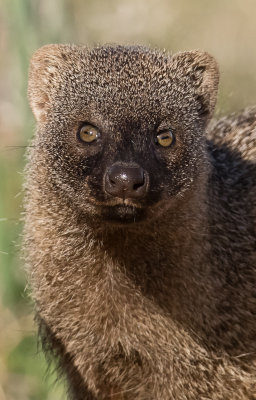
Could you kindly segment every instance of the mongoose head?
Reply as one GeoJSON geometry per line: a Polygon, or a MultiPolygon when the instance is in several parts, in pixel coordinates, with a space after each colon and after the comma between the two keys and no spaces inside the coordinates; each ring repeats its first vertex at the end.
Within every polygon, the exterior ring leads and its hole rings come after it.
{"type": "Polygon", "coordinates": [[[146,221],[171,206],[193,188],[193,182],[199,179],[205,164],[204,133],[207,124],[214,110],[218,84],[218,68],[214,58],[207,53],[195,51],[171,55],[142,47],[116,46],[104,46],[91,49],[87,48],[67,45],[47,45],[38,50],[32,57],[29,75],[29,98],[31,107],[38,123],[34,154],[37,168],[41,168],[42,182],[63,201],[68,201],[71,208],[91,218],[121,224],[139,221],[146,221]]]}

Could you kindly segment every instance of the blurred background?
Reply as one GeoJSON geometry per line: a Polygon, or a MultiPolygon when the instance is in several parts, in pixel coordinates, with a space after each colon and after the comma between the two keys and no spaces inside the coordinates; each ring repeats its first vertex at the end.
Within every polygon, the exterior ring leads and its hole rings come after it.
{"type": "Polygon", "coordinates": [[[122,0],[0,0],[0,400],[59,400],[65,398],[63,386],[57,382],[55,374],[47,372],[47,366],[43,356],[37,347],[35,328],[33,321],[33,308],[26,289],[25,275],[20,257],[20,235],[22,228],[20,217],[22,210],[22,191],[24,155],[29,139],[33,133],[35,124],[27,103],[26,93],[28,62],[34,50],[46,43],[72,43],[93,45],[99,43],[139,43],[174,51],[196,49],[206,50],[216,57],[220,65],[221,77],[219,96],[216,111],[217,116],[239,109],[247,105],[256,104],[256,53],[255,49],[256,37],[256,0],[250,0],[122,0]]]}

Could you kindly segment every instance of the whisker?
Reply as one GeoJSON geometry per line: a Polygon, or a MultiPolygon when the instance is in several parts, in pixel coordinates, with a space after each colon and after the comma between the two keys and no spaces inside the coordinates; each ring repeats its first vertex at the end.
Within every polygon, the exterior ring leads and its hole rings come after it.
{"type": "Polygon", "coordinates": [[[23,145],[16,145],[14,146],[6,146],[0,149],[1,153],[2,152],[13,150],[24,149],[29,148],[33,148],[37,146],[23,145]]]}

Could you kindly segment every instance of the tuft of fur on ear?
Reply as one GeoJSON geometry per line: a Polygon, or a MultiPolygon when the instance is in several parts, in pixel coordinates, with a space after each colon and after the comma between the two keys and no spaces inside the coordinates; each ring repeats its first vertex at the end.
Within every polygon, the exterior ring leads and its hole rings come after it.
{"type": "Polygon", "coordinates": [[[67,61],[71,46],[65,45],[49,44],[51,45],[45,45],[35,52],[31,59],[29,71],[28,94],[29,102],[34,115],[38,122],[44,122],[51,107],[54,94],[61,81],[61,75],[66,68],[68,68],[67,61]]]}
{"type": "Polygon", "coordinates": [[[198,105],[198,113],[205,123],[209,121],[213,114],[216,102],[219,82],[219,69],[215,58],[206,52],[194,51],[176,53],[172,58],[173,67],[176,72],[176,76],[179,78],[184,77],[188,79],[188,84],[193,87],[194,97],[198,105]]]}

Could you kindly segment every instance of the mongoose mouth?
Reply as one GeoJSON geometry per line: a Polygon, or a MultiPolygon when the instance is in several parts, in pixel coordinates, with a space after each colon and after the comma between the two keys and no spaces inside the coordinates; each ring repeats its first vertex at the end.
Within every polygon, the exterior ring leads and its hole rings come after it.
{"type": "Polygon", "coordinates": [[[115,223],[135,223],[144,220],[146,215],[145,210],[145,209],[123,203],[124,204],[119,204],[112,206],[108,206],[102,207],[102,209],[101,213],[104,220],[107,221],[115,223]]]}

